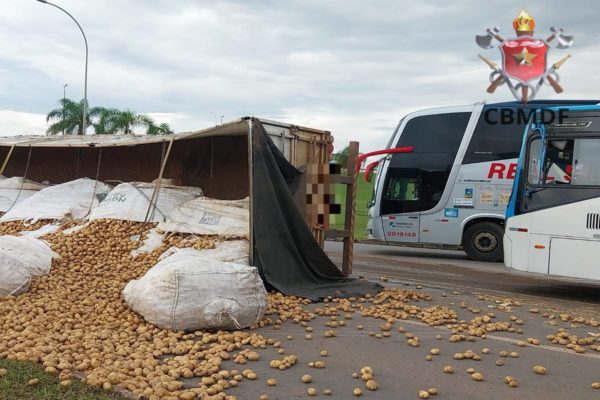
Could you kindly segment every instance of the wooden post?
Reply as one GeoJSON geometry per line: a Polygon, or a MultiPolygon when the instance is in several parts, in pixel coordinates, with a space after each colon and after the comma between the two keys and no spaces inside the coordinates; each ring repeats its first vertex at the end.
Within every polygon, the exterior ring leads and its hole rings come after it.
{"type": "Polygon", "coordinates": [[[161,164],[158,177],[151,197],[147,211],[144,222],[147,222],[150,214],[150,211],[153,205],[155,199],[158,193],[163,175],[164,170],[168,160],[169,156],[173,143],[173,138],[169,142],[167,150],[164,159],[161,164]]]}
{"type": "Polygon", "coordinates": [[[359,168],[357,164],[357,159],[359,151],[359,142],[350,142],[349,147],[349,152],[347,164],[348,176],[352,178],[352,183],[347,185],[346,196],[345,223],[344,229],[348,232],[348,236],[345,237],[343,243],[342,273],[349,276],[352,272],[353,249],[354,237],[355,207],[356,193],[356,186],[359,168]]]}
{"type": "Polygon", "coordinates": [[[3,174],[5,169],[12,154],[15,147],[14,143],[10,148],[6,157],[0,169],[0,175],[2,175],[3,174]]]}

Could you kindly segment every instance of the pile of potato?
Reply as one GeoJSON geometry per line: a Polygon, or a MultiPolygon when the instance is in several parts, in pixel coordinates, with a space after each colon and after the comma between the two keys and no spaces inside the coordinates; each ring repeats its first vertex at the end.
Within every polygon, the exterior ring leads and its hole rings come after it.
{"type": "MultiPolygon", "coordinates": [[[[4,358],[41,363],[47,372],[59,375],[60,380],[67,386],[75,376],[83,377],[88,384],[109,390],[118,386],[146,399],[235,399],[225,391],[244,380],[256,380],[256,373],[248,369],[241,371],[223,369],[223,360],[235,359],[238,364],[257,362],[261,356],[254,350],[272,346],[280,350],[281,344],[251,331],[235,332],[173,332],[160,329],[146,322],[126,306],[121,293],[127,282],[140,277],[157,262],[159,256],[171,246],[205,249],[212,248],[224,238],[209,236],[169,235],[157,250],[133,256],[129,253],[142,244],[146,234],[156,224],[111,220],[95,220],[66,235],[63,230],[83,223],[69,222],[58,231],[43,237],[62,258],[54,260],[50,274],[33,280],[30,291],[24,295],[0,299],[0,357],[4,358]],[[198,378],[197,386],[185,386],[180,378],[198,378]]],[[[386,289],[378,295],[347,299],[326,298],[327,307],[311,311],[308,307],[310,300],[274,293],[270,293],[267,314],[274,316],[275,321],[267,316],[253,328],[274,324],[279,326],[286,321],[305,325],[320,315],[329,317],[328,326],[334,328],[345,325],[335,317],[342,314],[349,319],[354,312],[388,321],[387,332],[395,319],[419,318],[432,324],[455,322],[456,313],[444,308],[421,308],[409,303],[429,299],[427,295],[406,290],[386,289]]],[[[0,224],[0,234],[15,234],[21,231],[38,229],[49,221],[41,221],[32,225],[14,222],[0,224]]],[[[279,362],[288,368],[294,365],[298,357],[291,355],[279,362]]]]}
{"type": "MultiPolygon", "coordinates": [[[[75,374],[82,373],[88,384],[106,389],[119,386],[149,399],[193,399],[205,394],[214,399],[235,398],[225,396],[224,391],[234,378],[220,368],[222,361],[230,357],[230,353],[246,346],[260,347],[266,345],[267,340],[258,335],[247,332],[188,333],[164,331],[146,323],[126,306],[120,293],[127,282],[142,275],[157,262],[158,257],[170,246],[202,248],[213,248],[219,237],[196,237],[191,239],[180,235],[172,236],[153,252],[131,257],[130,252],[141,244],[145,232],[155,225],[113,220],[95,220],[69,235],[60,231],[43,237],[62,258],[54,260],[50,274],[33,280],[30,291],[22,296],[0,298],[0,357],[42,363],[47,372],[59,374],[61,382],[69,382],[75,374]],[[181,377],[213,378],[188,390],[177,380],[181,377]]],[[[0,232],[7,234],[24,230],[24,225],[19,222],[0,224],[0,232]]],[[[38,229],[38,225],[25,227],[29,230],[38,229]]]]}

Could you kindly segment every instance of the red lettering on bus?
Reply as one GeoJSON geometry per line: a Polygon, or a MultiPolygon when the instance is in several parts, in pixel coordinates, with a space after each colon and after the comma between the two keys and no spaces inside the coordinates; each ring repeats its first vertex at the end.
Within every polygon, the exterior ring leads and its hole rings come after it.
{"type": "Polygon", "coordinates": [[[504,171],[506,167],[505,164],[499,163],[492,163],[490,167],[490,169],[488,173],[488,179],[493,178],[494,174],[497,174],[498,179],[503,179],[504,177],[504,171]]]}
{"type": "Polygon", "coordinates": [[[488,180],[494,177],[495,174],[498,179],[514,179],[517,169],[517,163],[510,163],[508,166],[508,171],[506,171],[508,165],[501,163],[497,162],[493,162],[490,166],[488,173],[488,180]]]}
{"type": "Polygon", "coordinates": [[[514,179],[517,169],[517,163],[511,163],[509,166],[509,167],[507,175],[507,179],[514,179]]]}

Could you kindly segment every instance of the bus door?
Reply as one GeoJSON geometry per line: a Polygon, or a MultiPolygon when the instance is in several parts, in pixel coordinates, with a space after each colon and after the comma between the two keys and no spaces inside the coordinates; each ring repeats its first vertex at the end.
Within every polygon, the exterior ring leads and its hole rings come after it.
{"type": "Polygon", "coordinates": [[[404,169],[388,168],[381,204],[383,229],[385,236],[387,242],[419,242],[420,222],[419,224],[420,214],[417,207],[420,197],[420,185],[418,177],[410,176],[411,174],[400,171],[404,169]]]}

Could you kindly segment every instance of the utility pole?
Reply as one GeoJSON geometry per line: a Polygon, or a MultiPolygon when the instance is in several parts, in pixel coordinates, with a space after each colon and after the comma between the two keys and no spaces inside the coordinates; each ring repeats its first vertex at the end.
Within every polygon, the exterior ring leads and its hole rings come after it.
{"type": "Polygon", "coordinates": [[[62,109],[63,129],[63,137],[65,134],[65,112],[66,94],[66,88],[68,85],[66,82],[63,86],[63,102],[62,106],[63,110],[62,109]]]}
{"type": "Polygon", "coordinates": [[[37,0],[38,2],[50,5],[62,11],[68,15],[76,24],[81,32],[85,43],[85,64],[84,87],[84,98],[83,102],[82,123],[82,134],[85,135],[86,134],[87,114],[87,88],[88,66],[88,44],[86,36],[81,26],[75,18],[71,14],[61,7],[46,0],[37,0]]]}

